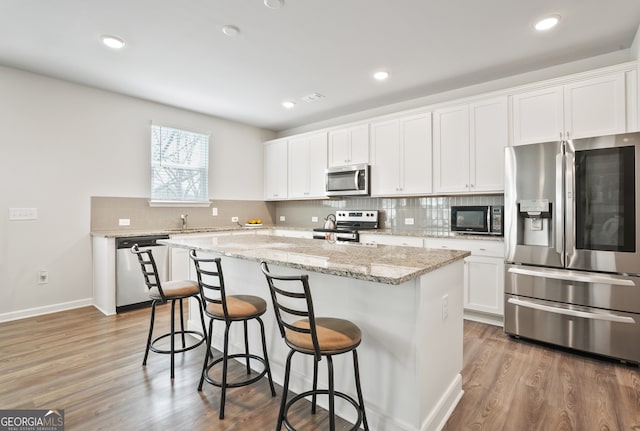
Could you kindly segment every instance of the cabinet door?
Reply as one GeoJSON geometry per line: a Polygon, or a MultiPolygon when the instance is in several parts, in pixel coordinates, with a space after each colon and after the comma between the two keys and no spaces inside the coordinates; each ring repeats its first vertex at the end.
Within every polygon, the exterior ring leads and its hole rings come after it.
{"type": "Polygon", "coordinates": [[[326,133],[317,133],[319,134],[301,136],[288,142],[288,152],[289,168],[288,177],[289,189],[288,198],[316,198],[325,196],[324,176],[327,160],[327,137],[326,133]]]}
{"type": "Polygon", "coordinates": [[[469,190],[469,160],[470,152],[469,145],[470,141],[469,132],[469,112],[468,105],[434,111],[434,135],[433,139],[434,153],[433,173],[434,189],[435,193],[465,192],[469,190]]]}
{"type": "Polygon", "coordinates": [[[307,197],[314,198],[326,197],[325,184],[325,171],[327,167],[327,134],[323,132],[310,137],[308,144],[309,151],[308,178],[309,187],[307,197]]]}
{"type": "Polygon", "coordinates": [[[329,166],[331,167],[348,165],[350,157],[350,133],[348,129],[342,129],[329,132],[329,150],[328,148],[329,166]]]}
{"type": "Polygon", "coordinates": [[[366,125],[358,126],[350,129],[350,140],[351,144],[349,162],[351,164],[368,164],[370,160],[369,153],[369,126],[367,123],[366,125]]]}
{"type": "Polygon", "coordinates": [[[478,256],[472,256],[465,258],[464,281],[464,308],[481,312],[498,315],[503,315],[504,293],[504,263],[502,259],[498,258],[478,256]]]}
{"type": "Polygon", "coordinates": [[[403,194],[424,194],[432,192],[432,144],[431,113],[427,113],[405,118],[400,120],[401,153],[400,157],[401,165],[400,164],[401,175],[400,192],[403,194]]]}
{"type": "Polygon", "coordinates": [[[565,128],[568,133],[567,138],[574,139],[620,133],[626,132],[626,119],[625,78],[624,72],[619,72],[611,75],[584,80],[579,82],[565,85],[564,90],[565,114],[565,128]]]}
{"type": "Polygon", "coordinates": [[[383,122],[371,124],[372,144],[371,195],[394,195],[400,193],[400,124],[398,120],[392,120],[383,122]]]}
{"type": "Polygon", "coordinates": [[[288,193],[288,198],[301,198],[309,196],[309,160],[310,162],[308,138],[301,138],[293,139],[288,141],[288,158],[289,162],[288,181],[289,186],[288,193]]]}
{"type": "Polygon", "coordinates": [[[563,117],[563,86],[559,86],[512,95],[513,125],[513,145],[520,145],[534,143],[558,141],[562,139],[564,130],[563,117]]]}
{"type": "Polygon", "coordinates": [[[470,104],[469,110],[470,118],[470,192],[500,192],[504,190],[504,150],[508,145],[508,117],[507,96],[470,104]]]}
{"type": "Polygon", "coordinates": [[[264,147],[264,173],[265,195],[265,200],[278,200],[287,198],[287,173],[288,169],[287,156],[288,153],[286,140],[279,140],[266,143],[264,147]]]}

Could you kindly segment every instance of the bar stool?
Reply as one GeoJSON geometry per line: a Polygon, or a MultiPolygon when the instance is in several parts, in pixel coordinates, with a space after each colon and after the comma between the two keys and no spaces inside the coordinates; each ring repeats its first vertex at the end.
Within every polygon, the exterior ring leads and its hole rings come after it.
{"type": "Polygon", "coordinates": [[[315,415],[317,394],[328,395],[330,431],[335,431],[335,421],[334,398],[338,397],[348,401],[356,410],[359,416],[350,431],[358,430],[361,424],[368,431],[368,427],[360,381],[357,353],[356,349],[361,341],[361,332],[358,326],[347,320],[335,318],[315,317],[307,275],[292,276],[271,274],[267,263],[263,261],[261,267],[268,283],[280,332],[285,342],[291,349],[287,357],[282,400],[276,430],[279,431],[284,423],[287,430],[296,431],[287,419],[288,411],[296,402],[310,395],[312,399],[311,413],[315,415]],[[291,368],[291,359],[295,352],[314,356],[314,366],[313,389],[299,394],[287,401],[287,394],[291,368]],[[334,387],[333,364],[332,356],[352,352],[358,402],[345,393],[336,391],[334,387]],[[318,363],[323,357],[327,358],[328,374],[328,390],[317,389],[318,363]]]}
{"type": "Polygon", "coordinates": [[[276,395],[269,364],[267,352],[264,325],[261,317],[266,311],[267,305],[265,300],[257,296],[249,295],[226,295],[224,280],[220,258],[210,258],[198,257],[195,250],[191,250],[190,255],[195,264],[202,302],[204,306],[205,314],[210,318],[208,331],[206,352],[198,391],[202,391],[204,381],[221,388],[221,396],[219,418],[224,420],[224,411],[227,388],[242,387],[258,381],[266,374],[269,382],[272,396],[276,395]],[[246,375],[251,376],[250,360],[252,359],[262,364],[264,369],[256,375],[237,382],[227,382],[228,359],[245,358],[246,375]],[[229,330],[232,322],[242,322],[244,327],[244,335],[245,353],[229,354],[229,330]],[[211,348],[214,320],[224,321],[225,326],[223,352],[222,357],[214,360],[211,348]],[[260,326],[263,354],[262,358],[249,352],[248,321],[256,320],[260,326]],[[218,381],[209,376],[210,370],[222,361],[222,380],[218,381]]]}
{"type": "Polygon", "coordinates": [[[138,244],[134,244],[131,249],[132,253],[136,254],[148,289],[149,295],[152,300],[152,307],[149,332],[142,366],[146,366],[149,351],[162,354],[171,354],[171,379],[174,379],[175,353],[182,353],[200,346],[206,339],[205,326],[201,300],[198,296],[200,288],[196,282],[189,280],[168,281],[161,283],[153,254],[151,249],[139,249],[138,244]],[[198,301],[203,331],[185,330],[183,306],[183,300],[193,297],[198,301]],[[166,303],[171,300],[171,331],[153,338],[156,307],[158,303],[166,303]],[[175,309],[176,301],[179,301],[180,313],[180,331],[175,331],[175,309]],[[170,338],[170,349],[161,348],[158,343],[168,337],[170,338]],[[185,334],[190,334],[196,336],[196,343],[187,344],[185,334]],[[182,348],[175,349],[175,336],[181,336],[182,348]]]}

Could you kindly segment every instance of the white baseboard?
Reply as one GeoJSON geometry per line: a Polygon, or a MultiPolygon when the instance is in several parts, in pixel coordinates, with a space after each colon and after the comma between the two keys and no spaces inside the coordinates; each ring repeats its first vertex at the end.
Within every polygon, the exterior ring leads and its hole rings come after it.
{"type": "Polygon", "coordinates": [[[79,300],[32,308],[23,310],[5,313],[0,314],[0,322],[5,322],[43,315],[88,306],[93,306],[93,298],[86,298],[79,300]]]}
{"type": "Polygon", "coordinates": [[[503,316],[489,314],[467,310],[464,310],[463,319],[483,323],[495,326],[503,327],[503,316]]]}

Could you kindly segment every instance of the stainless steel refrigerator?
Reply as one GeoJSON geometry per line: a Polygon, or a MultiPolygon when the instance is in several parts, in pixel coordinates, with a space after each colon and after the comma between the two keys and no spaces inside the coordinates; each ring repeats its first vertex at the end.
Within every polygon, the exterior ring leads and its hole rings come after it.
{"type": "Polygon", "coordinates": [[[506,247],[505,284],[505,333],[633,362],[640,362],[640,241],[638,219],[640,212],[640,187],[638,173],[640,162],[640,133],[626,134],[510,147],[505,150],[505,243],[506,247]]]}

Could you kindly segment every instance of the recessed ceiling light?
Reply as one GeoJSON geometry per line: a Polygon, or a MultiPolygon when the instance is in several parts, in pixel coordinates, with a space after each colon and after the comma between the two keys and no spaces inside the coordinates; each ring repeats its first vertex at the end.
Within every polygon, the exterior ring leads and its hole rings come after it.
{"type": "Polygon", "coordinates": [[[238,27],[231,25],[226,25],[222,27],[222,32],[226,35],[230,37],[234,37],[238,35],[240,31],[238,27]]]}
{"type": "Polygon", "coordinates": [[[559,22],[560,18],[558,15],[554,15],[543,19],[537,22],[534,26],[536,30],[541,31],[545,31],[550,29],[556,26],[559,22]]]}
{"type": "Polygon", "coordinates": [[[291,101],[284,101],[283,103],[282,101],[282,106],[288,109],[291,109],[295,107],[295,102],[291,101]]]}
{"type": "Polygon", "coordinates": [[[284,3],[284,1],[282,0],[264,0],[264,5],[272,9],[278,9],[282,7],[284,3]]]}
{"type": "Polygon", "coordinates": [[[373,77],[377,80],[379,81],[383,81],[389,78],[389,73],[385,71],[379,71],[375,73],[374,73],[373,77]]]}
{"type": "Polygon", "coordinates": [[[126,44],[124,40],[116,36],[110,35],[105,35],[101,37],[103,44],[113,49],[122,49],[125,45],[126,44]]]}

